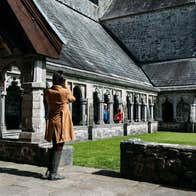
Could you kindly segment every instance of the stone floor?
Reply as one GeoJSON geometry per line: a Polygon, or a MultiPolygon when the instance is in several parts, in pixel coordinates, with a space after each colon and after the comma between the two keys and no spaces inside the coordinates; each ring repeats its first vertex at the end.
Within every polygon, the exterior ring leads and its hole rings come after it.
{"type": "Polygon", "coordinates": [[[45,171],[46,168],[29,165],[19,164],[8,162],[0,161],[0,196],[195,196],[196,192],[192,190],[186,190],[162,186],[160,185],[143,182],[134,181],[120,178],[118,173],[96,169],[73,166],[68,166],[60,169],[60,173],[65,175],[66,179],[59,181],[50,181],[42,179],[42,175],[45,171]]]}

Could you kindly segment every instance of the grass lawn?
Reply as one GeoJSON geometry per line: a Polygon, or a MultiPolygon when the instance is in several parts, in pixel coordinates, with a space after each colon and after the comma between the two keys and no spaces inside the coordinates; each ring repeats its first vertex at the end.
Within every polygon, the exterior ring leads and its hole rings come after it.
{"type": "Polygon", "coordinates": [[[150,134],[146,134],[120,137],[116,137],[108,139],[96,140],[98,141],[77,142],[72,144],[74,147],[74,165],[98,168],[119,171],[120,167],[120,142],[127,139],[134,138],[139,138],[145,141],[149,141],[163,143],[181,144],[186,145],[191,145],[196,146],[196,134],[194,133],[185,133],[165,132],[155,132],[157,133],[150,134]]]}

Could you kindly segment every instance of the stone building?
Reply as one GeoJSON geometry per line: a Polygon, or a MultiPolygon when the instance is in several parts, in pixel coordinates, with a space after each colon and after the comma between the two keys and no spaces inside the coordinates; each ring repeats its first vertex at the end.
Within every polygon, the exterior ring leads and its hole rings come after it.
{"type": "Polygon", "coordinates": [[[1,74],[0,87],[0,129],[1,137],[5,137],[11,134],[19,134],[19,140],[37,142],[43,141],[43,135],[45,128],[45,114],[47,109],[44,105],[44,92],[46,88],[51,86],[52,73],[57,70],[62,70],[76,99],[75,103],[70,105],[77,140],[83,140],[139,133],[145,133],[160,130],[194,131],[194,123],[196,119],[195,109],[196,105],[195,93],[196,87],[196,62],[195,58],[196,30],[196,6],[194,0],[160,0],[156,1],[150,0],[56,0],[2,0],[0,10],[0,70],[1,74]],[[117,124],[112,120],[119,107],[123,113],[123,123],[117,124]],[[108,106],[109,116],[106,125],[103,120],[103,113],[104,103],[108,106]]]}

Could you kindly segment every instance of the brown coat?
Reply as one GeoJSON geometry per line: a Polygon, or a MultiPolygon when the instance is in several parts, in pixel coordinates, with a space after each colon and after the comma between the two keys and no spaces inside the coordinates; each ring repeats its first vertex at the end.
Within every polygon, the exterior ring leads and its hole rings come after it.
{"type": "Polygon", "coordinates": [[[68,103],[70,102],[74,102],[75,98],[72,94],[70,90],[59,85],[54,85],[53,87],[47,90],[45,95],[46,101],[48,108],[48,113],[46,126],[45,139],[51,143],[54,133],[56,138],[56,142],[59,143],[71,140],[75,139],[74,138],[74,134],[73,125],[68,103]]]}

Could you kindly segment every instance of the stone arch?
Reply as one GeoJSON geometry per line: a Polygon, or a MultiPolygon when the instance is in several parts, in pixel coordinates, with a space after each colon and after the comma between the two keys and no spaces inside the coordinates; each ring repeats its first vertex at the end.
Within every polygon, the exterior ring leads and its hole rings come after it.
{"type": "Polygon", "coordinates": [[[176,120],[179,122],[189,122],[190,118],[189,120],[190,116],[190,105],[183,100],[183,98],[181,98],[181,99],[178,103],[176,107],[176,120]]]}
{"type": "Polygon", "coordinates": [[[170,103],[168,99],[166,99],[164,103],[162,105],[162,118],[164,122],[172,122],[173,120],[173,106],[171,102],[170,103]]]}
{"type": "Polygon", "coordinates": [[[96,90],[93,94],[93,109],[94,123],[97,124],[98,124],[99,118],[99,98],[98,93],[96,90]]]}
{"type": "Polygon", "coordinates": [[[136,94],[134,97],[133,111],[133,119],[136,123],[138,120],[138,108],[139,102],[138,97],[136,94]]]}
{"type": "Polygon", "coordinates": [[[109,92],[106,92],[104,95],[104,103],[103,114],[104,118],[103,116],[104,123],[109,123],[109,119],[110,111],[109,112],[110,108],[110,103],[111,99],[110,101],[110,96],[109,92]]]}
{"type": "Polygon", "coordinates": [[[81,90],[79,86],[75,86],[73,89],[73,94],[76,99],[77,100],[73,103],[72,108],[72,116],[73,124],[76,125],[80,125],[80,123],[82,120],[82,108],[81,104],[82,94],[81,90]]]}
{"type": "Polygon", "coordinates": [[[9,66],[6,72],[5,73],[5,87],[6,91],[5,102],[5,123],[7,130],[12,129],[20,129],[21,127],[22,106],[22,97],[21,78],[21,73],[18,67],[19,66],[9,66]]]}
{"type": "Polygon", "coordinates": [[[106,93],[104,95],[104,103],[108,105],[110,100],[110,95],[106,93]]]}
{"type": "Polygon", "coordinates": [[[115,94],[114,97],[113,111],[113,116],[117,114],[117,111],[119,107],[119,96],[115,94]]]}
{"type": "Polygon", "coordinates": [[[130,120],[131,120],[131,102],[129,97],[127,94],[126,98],[127,108],[127,119],[130,120]]]}

